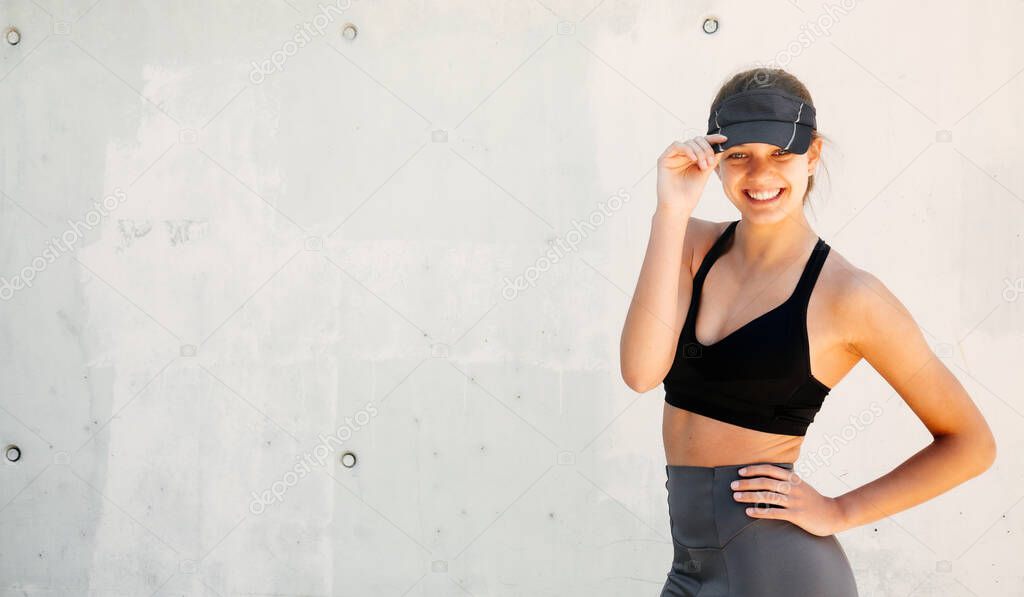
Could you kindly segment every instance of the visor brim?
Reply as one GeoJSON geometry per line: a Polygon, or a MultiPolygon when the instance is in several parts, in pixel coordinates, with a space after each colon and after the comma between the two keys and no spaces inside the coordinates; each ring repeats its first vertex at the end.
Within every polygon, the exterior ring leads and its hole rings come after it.
{"type": "Polygon", "coordinates": [[[784,148],[791,153],[801,154],[806,153],[811,142],[813,128],[809,126],[790,122],[774,121],[751,121],[726,125],[721,131],[713,130],[707,134],[721,133],[727,137],[727,141],[721,144],[711,144],[715,152],[719,153],[734,146],[749,143],[765,143],[784,148]]]}

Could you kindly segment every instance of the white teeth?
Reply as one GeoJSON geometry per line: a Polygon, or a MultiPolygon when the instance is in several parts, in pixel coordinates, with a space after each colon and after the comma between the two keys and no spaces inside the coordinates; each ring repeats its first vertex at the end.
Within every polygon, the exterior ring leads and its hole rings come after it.
{"type": "Polygon", "coordinates": [[[780,193],[782,189],[776,189],[772,191],[753,192],[751,191],[745,191],[750,198],[757,200],[767,200],[775,198],[780,193]]]}

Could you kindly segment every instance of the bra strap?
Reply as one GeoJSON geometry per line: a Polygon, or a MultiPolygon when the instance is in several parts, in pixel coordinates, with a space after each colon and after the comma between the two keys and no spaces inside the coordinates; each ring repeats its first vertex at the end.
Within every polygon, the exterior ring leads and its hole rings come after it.
{"type": "Polygon", "coordinates": [[[702,287],[704,279],[709,271],[711,266],[718,258],[724,250],[727,240],[731,236],[739,221],[739,219],[730,223],[718,237],[702,260],[702,262],[693,281],[694,286],[697,290],[702,287]]]}
{"type": "Polygon", "coordinates": [[[798,305],[802,313],[805,313],[808,305],[811,293],[826,259],[830,246],[822,239],[819,236],[817,242],[808,260],[795,289],[793,298],[798,301],[798,305]]]}
{"type": "Polygon", "coordinates": [[[692,320],[697,309],[704,281],[709,270],[712,264],[716,261],[723,251],[726,243],[728,239],[732,234],[739,221],[739,219],[730,223],[723,231],[716,240],[703,258],[700,266],[692,281],[692,288],[690,304],[687,313],[686,321],[684,323],[684,329],[693,324],[692,320]]]}

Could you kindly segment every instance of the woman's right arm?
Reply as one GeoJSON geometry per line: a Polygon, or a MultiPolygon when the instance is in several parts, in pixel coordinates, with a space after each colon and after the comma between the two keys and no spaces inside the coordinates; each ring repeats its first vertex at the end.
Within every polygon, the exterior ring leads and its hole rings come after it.
{"type": "Polygon", "coordinates": [[[724,141],[725,135],[698,136],[685,142],[673,142],[658,159],[658,203],[654,214],[646,253],[634,294],[625,321],[620,341],[620,366],[622,378],[631,389],[641,393],[651,390],[661,383],[671,366],[691,294],[692,284],[689,265],[693,250],[687,231],[691,223],[691,216],[710,174],[718,164],[718,157],[709,144],[724,141]]]}

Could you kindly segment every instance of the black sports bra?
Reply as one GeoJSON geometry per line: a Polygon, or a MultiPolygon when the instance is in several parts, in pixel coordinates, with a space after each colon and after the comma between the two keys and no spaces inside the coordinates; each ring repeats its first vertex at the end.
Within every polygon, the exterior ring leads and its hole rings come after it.
{"type": "Polygon", "coordinates": [[[665,401],[673,406],[746,428],[780,434],[804,436],[830,389],[811,374],[806,322],[808,301],[830,247],[819,237],[794,291],[786,301],[709,346],[700,343],[695,336],[696,319],[704,281],[712,265],[723,252],[739,220],[730,223],[705,256],[693,281],[692,297],[671,368],[664,379],[665,401]]]}

